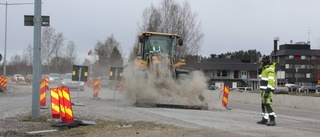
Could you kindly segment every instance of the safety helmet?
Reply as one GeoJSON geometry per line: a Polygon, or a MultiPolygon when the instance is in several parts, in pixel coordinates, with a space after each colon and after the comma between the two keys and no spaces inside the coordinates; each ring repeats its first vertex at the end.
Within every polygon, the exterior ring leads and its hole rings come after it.
{"type": "Polygon", "coordinates": [[[264,56],[261,61],[263,66],[269,64],[270,64],[270,57],[268,56],[264,56]]]}

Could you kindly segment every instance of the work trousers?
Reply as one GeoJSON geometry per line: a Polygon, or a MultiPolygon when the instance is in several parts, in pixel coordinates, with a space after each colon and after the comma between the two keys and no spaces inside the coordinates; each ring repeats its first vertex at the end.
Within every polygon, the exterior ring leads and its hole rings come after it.
{"type": "Polygon", "coordinates": [[[261,102],[262,116],[266,119],[268,119],[270,115],[274,115],[275,117],[275,114],[272,106],[272,102],[273,92],[270,92],[268,97],[266,98],[264,98],[265,90],[262,90],[261,95],[261,102]]]}

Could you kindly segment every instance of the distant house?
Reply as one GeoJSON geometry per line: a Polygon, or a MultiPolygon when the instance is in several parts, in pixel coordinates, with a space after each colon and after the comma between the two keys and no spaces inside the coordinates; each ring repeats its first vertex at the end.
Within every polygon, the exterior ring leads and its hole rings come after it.
{"type": "Polygon", "coordinates": [[[258,76],[257,73],[257,69],[259,65],[260,64],[254,63],[249,63],[251,62],[245,60],[235,59],[231,57],[227,58],[222,58],[218,56],[215,57],[217,58],[206,59],[201,62],[197,63],[190,63],[185,65],[181,68],[193,71],[191,70],[202,70],[210,83],[210,84],[214,84],[214,85],[219,87],[221,84],[226,85],[227,85],[231,88],[244,87],[252,87],[253,89],[257,89],[259,84],[258,76]]]}
{"type": "Polygon", "coordinates": [[[276,38],[274,41],[274,50],[271,52],[272,60],[278,62],[277,67],[277,79],[279,84],[289,83],[293,84],[302,85],[315,85],[319,83],[320,75],[320,50],[318,50],[310,49],[310,43],[308,42],[299,42],[293,43],[291,40],[290,44],[283,44],[279,46],[279,51],[277,48],[277,44],[278,40],[276,38]]]}
{"type": "MultiPolygon", "coordinates": [[[[274,40],[273,50],[270,55],[272,60],[277,62],[276,70],[277,76],[277,86],[283,86],[288,83],[306,86],[309,85],[315,85],[320,84],[320,50],[310,49],[310,42],[295,42],[297,43],[290,42],[290,44],[284,44],[280,45],[278,51],[278,39],[274,40]]],[[[206,59],[198,63],[189,63],[181,68],[193,71],[191,70],[199,70],[203,71],[209,82],[214,85],[219,87],[222,84],[227,85],[231,88],[234,88],[248,86],[254,89],[258,89],[259,85],[259,79],[257,73],[257,69],[260,64],[255,63],[251,63],[247,61],[233,58],[231,57],[227,58],[223,58],[219,56],[214,57],[216,58],[206,59]]]]}

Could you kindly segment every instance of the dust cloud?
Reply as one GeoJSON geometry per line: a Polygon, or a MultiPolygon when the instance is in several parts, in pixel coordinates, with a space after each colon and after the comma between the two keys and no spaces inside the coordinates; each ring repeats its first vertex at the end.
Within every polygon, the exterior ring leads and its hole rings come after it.
{"type": "Polygon", "coordinates": [[[196,71],[192,72],[187,76],[177,80],[169,76],[170,71],[160,63],[153,68],[158,70],[159,76],[155,78],[152,70],[148,69],[137,68],[132,64],[124,68],[123,75],[125,79],[124,86],[125,84],[126,99],[133,103],[137,102],[142,103],[159,104],[163,103],[166,104],[189,105],[200,105],[202,106],[207,104],[199,98],[203,98],[203,92],[206,88],[206,80],[204,74],[200,71],[196,71]]]}

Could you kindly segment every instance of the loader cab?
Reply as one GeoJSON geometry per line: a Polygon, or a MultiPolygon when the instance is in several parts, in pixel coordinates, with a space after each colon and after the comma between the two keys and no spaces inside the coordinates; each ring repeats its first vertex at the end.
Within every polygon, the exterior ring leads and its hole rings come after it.
{"type": "Polygon", "coordinates": [[[181,39],[180,39],[178,35],[172,34],[161,33],[149,32],[144,32],[139,35],[139,43],[137,53],[139,54],[137,54],[142,60],[147,61],[147,58],[149,55],[154,56],[166,56],[170,58],[173,58],[175,54],[175,49],[177,45],[181,45],[183,44],[181,39]]]}

